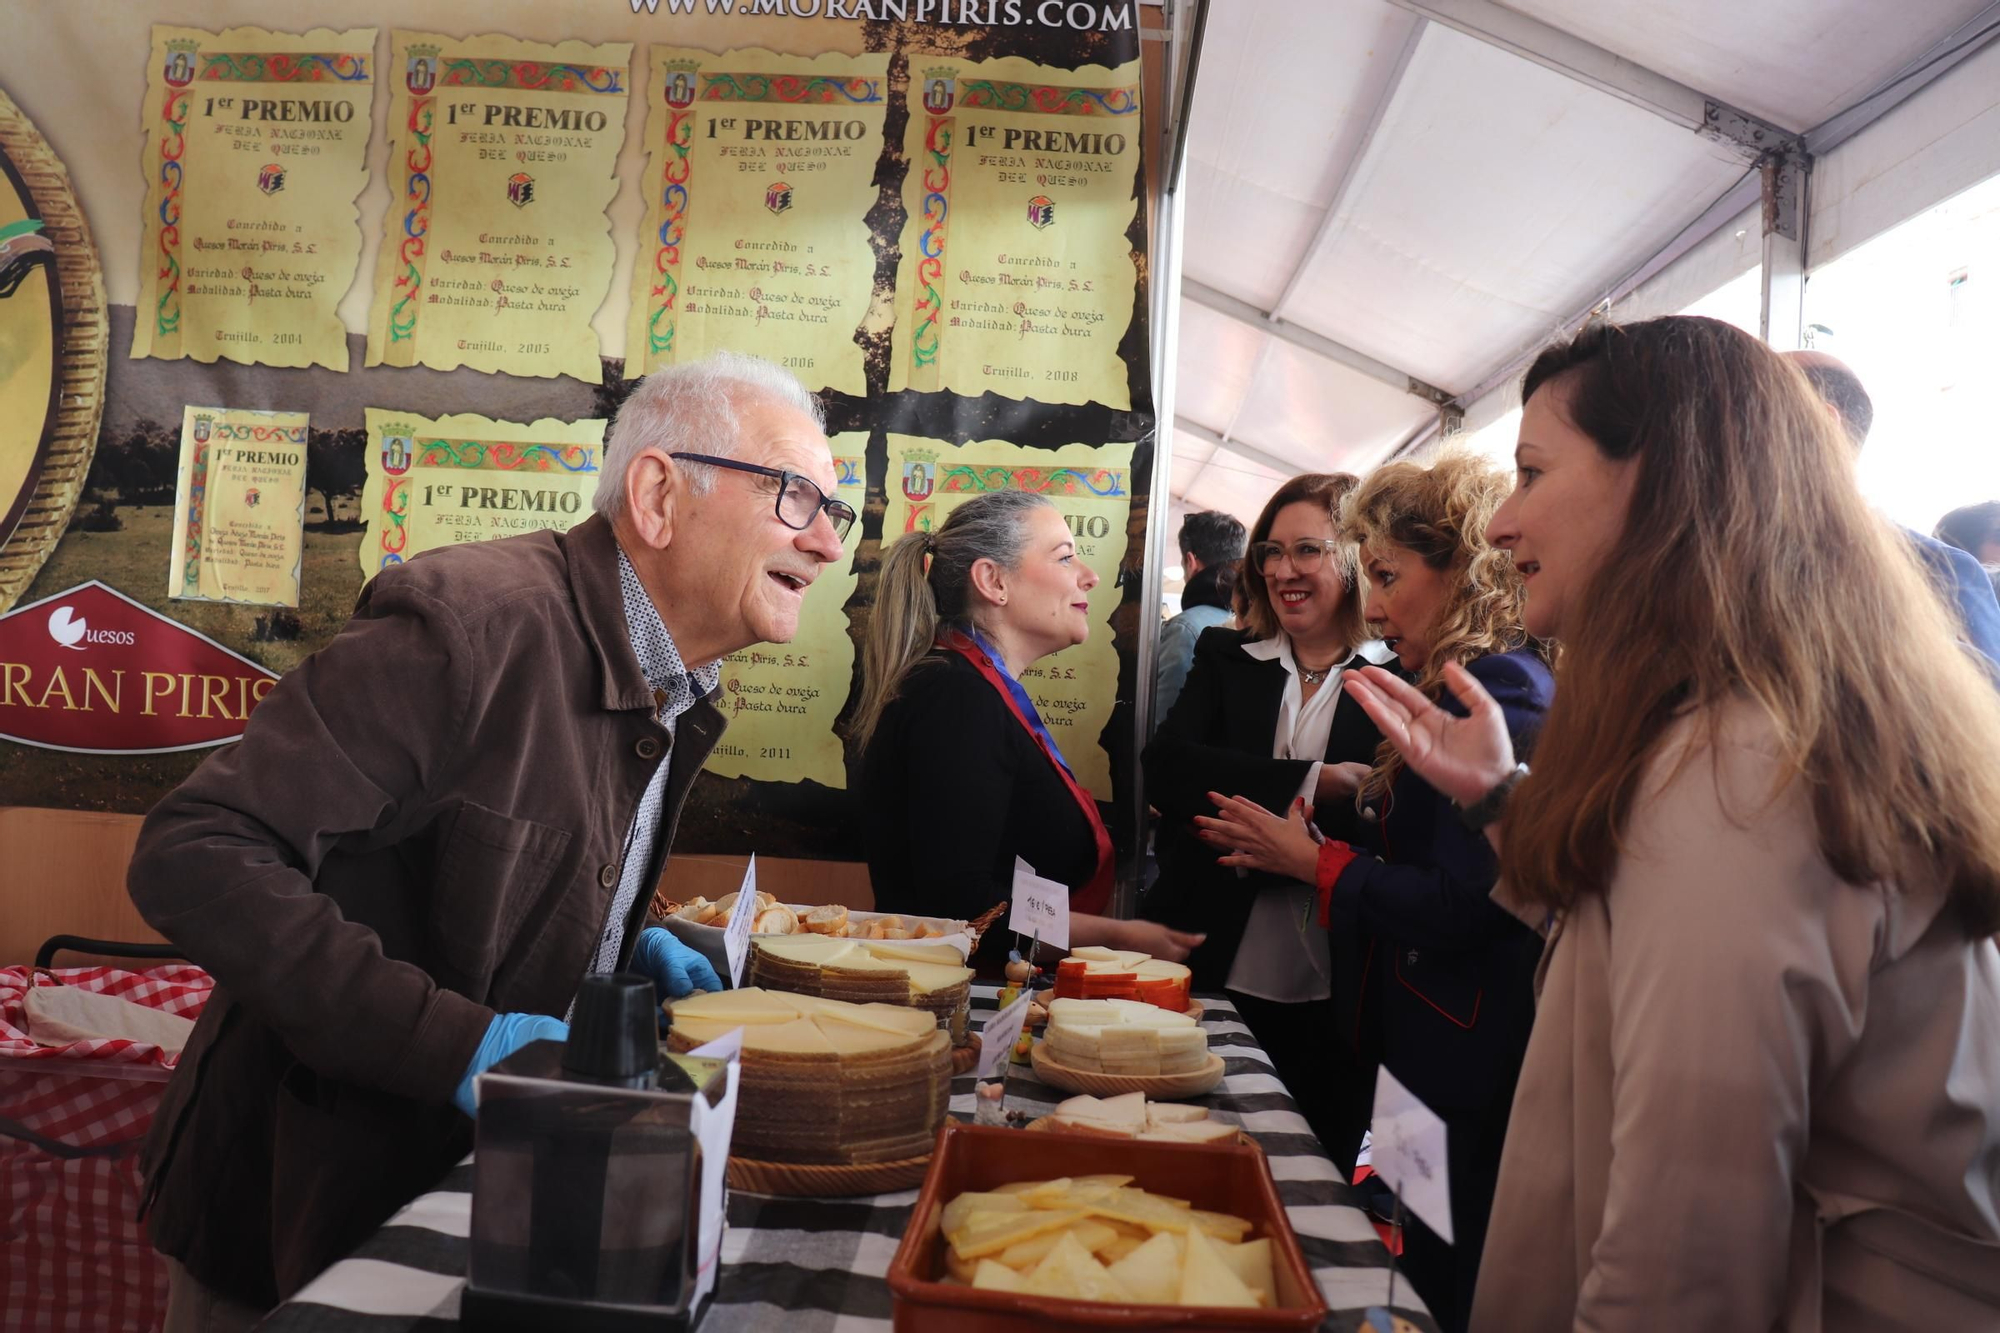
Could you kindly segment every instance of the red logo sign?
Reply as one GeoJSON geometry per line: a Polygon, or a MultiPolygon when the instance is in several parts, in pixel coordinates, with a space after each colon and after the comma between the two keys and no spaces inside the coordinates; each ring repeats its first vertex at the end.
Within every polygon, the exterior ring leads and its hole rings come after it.
{"type": "Polygon", "coordinates": [[[0,738],[38,747],[93,753],[146,753],[192,749],[228,743],[242,736],[249,713],[277,682],[275,674],[103,584],[94,580],[0,616],[0,738]]]}

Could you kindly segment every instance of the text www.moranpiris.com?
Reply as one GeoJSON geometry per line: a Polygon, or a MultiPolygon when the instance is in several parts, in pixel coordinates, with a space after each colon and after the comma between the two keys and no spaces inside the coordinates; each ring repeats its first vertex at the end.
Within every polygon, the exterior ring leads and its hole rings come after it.
{"type": "Polygon", "coordinates": [[[1135,0],[628,0],[633,13],[699,14],[783,18],[823,18],[879,21],[888,19],[968,26],[1043,26],[1085,31],[1135,31],[1135,0]]]}

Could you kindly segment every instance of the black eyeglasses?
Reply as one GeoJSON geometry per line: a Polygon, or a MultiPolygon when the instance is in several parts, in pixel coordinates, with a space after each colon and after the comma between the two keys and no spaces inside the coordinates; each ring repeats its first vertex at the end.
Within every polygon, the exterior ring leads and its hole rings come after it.
{"type": "Polygon", "coordinates": [[[674,452],[670,457],[748,473],[781,479],[775,505],[777,517],[790,528],[803,531],[810,527],[821,511],[825,512],[838,538],[844,541],[857,517],[856,511],[846,502],[827,496],[812,480],[794,472],[699,453],[674,452]]]}
{"type": "Polygon", "coordinates": [[[1273,573],[1280,559],[1288,556],[1296,572],[1307,575],[1318,569],[1326,556],[1336,548],[1338,542],[1321,539],[1299,539],[1289,548],[1275,542],[1264,541],[1252,544],[1248,550],[1257,572],[1267,577],[1273,573]]]}

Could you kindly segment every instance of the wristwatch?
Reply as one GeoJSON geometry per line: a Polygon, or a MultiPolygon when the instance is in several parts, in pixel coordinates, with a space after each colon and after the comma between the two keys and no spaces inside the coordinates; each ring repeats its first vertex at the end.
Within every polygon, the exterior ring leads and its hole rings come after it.
{"type": "Polygon", "coordinates": [[[1469,829],[1481,831],[1499,818],[1512,792],[1529,773],[1529,766],[1522,762],[1470,806],[1452,803],[1460,819],[1469,829]]]}

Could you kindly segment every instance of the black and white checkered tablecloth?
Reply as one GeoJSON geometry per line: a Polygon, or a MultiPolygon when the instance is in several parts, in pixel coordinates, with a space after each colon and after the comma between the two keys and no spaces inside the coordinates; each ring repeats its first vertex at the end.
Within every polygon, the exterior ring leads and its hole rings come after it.
{"type": "MultiPolygon", "coordinates": [[[[745,1333],[782,1328],[788,1333],[890,1333],[891,1296],[884,1279],[918,1194],[912,1189],[864,1198],[809,1200],[730,1192],[719,1286],[700,1333],[745,1333]]],[[[1202,1100],[1216,1118],[1238,1124],[1262,1146],[1309,1265],[1333,1311],[1322,1330],[1360,1330],[1364,1307],[1382,1302],[1389,1290],[1389,1255],[1335,1166],[1324,1155],[1251,1032],[1225,998],[1202,997],[1210,1049],[1226,1061],[1224,1084],[1202,1100]]],[[[426,1333],[455,1326],[468,1258],[472,1168],[469,1160],[396,1215],[350,1257],[334,1265],[259,1325],[261,1333],[426,1333]]],[[[1041,1114],[1068,1094],[1044,1086],[1018,1066],[1008,1085],[1008,1105],[1041,1114]]],[[[1396,1282],[1396,1309],[1429,1333],[1435,1329],[1405,1280],[1396,1282]]],[[[952,1111],[970,1119],[973,1078],[967,1074],[954,1082],[952,1111]]],[[[972,1001],[976,1027],[995,1007],[995,988],[977,986],[972,1001]]]]}

